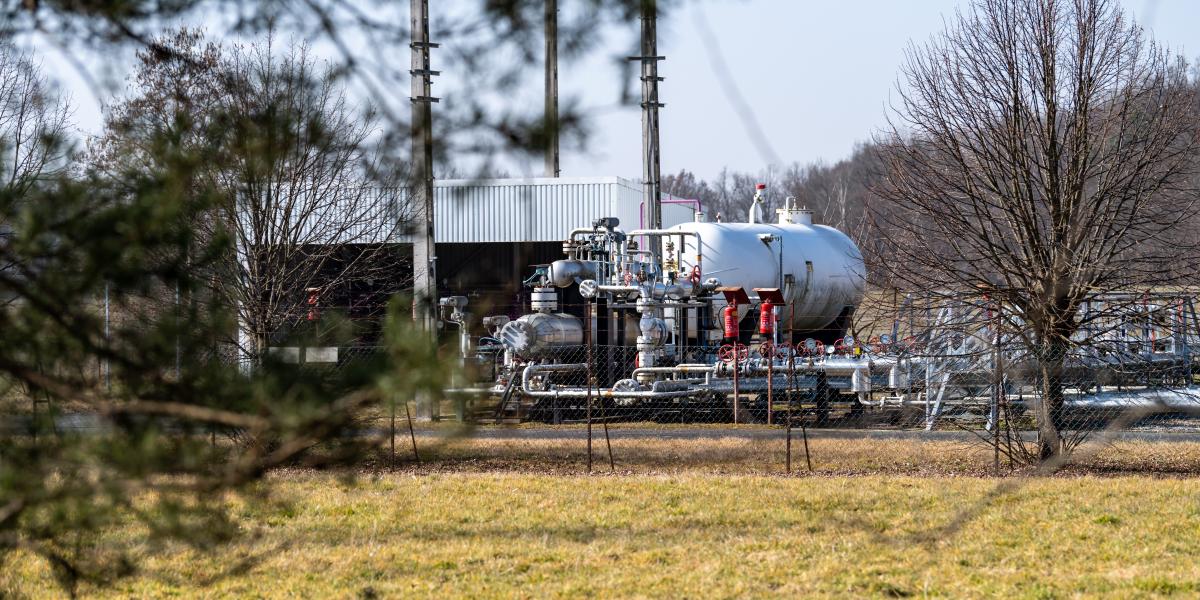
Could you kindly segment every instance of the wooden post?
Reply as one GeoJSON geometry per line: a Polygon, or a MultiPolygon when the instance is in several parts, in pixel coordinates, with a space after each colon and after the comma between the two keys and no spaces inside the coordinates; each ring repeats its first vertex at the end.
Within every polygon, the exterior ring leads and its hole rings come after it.
{"type": "Polygon", "coordinates": [[[558,55],[557,0],[545,0],[545,92],[544,119],[547,132],[547,143],[545,159],[545,177],[560,177],[558,90],[558,55]]]}
{"type": "MultiPolygon", "coordinates": [[[[416,229],[413,241],[413,321],[432,339],[436,334],[435,310],[433,306],[436,301],[436,263],[434,229],[433,149],[431,104],[439,100],[431,95],[431,76],[440,74],[430,69],[430,50],[438,45],[429,41],[428,0],[410,0],[411,60],[411,164],[413,168],[409,196],[411,204],[415,209],[414,222],[416,229]]],[[[419,417],[436,420],[440,411],[436,400],[425,395],[417,395],[419,417]]]]}
{"type": "Polygon", "coordinates": [[[414,239],[413,274],[414,320],[432,335],[435,325],[432,303],[436,301],[436,263],[433,226],[434,216],[432,112],[431,103],[438,101],[431,95],[431,76],[439,74],[431,70],[430,49],[438,46],[429,41],[428,0],[410,0],[411,58],[411,111],[412,129],[411,150],[414,173],[411,200],[416,212],[417,234],[414,239]]]}
{"type": "Polygon", "coordinates": [[[415,434],[411,412],[409,410],[407,401],[404,401],[404,405],[409,429],[414,458],[417,463],[420,463],[420,459],[415,438],[415,434]]]}

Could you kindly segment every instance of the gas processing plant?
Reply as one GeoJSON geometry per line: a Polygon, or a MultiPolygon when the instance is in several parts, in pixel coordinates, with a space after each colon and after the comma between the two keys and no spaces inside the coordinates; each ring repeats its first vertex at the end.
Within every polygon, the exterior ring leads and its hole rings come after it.
{"type": "MultiPolygon", "coordinates": [[[[470,331],[475,323],[464,295],[441,298],[442,319],[459,327],[462,357],[484,381],[456,390],[461,397],[493,399],[497,419],[581,420],[590,411],[612,417],[676,421],[777,422],[798,410],[826,423],[832,414],[855,415],[867,410],[915,413],[931,429],[941,418],[968,413],[993,421],[1001,400],[1020,411],[1038,398],[1038,386],[1019,377],[1027,358],[993,325],[992,308],[978,298],[917,308],[910,297],[868,339],[857,340],[848,330],[866,290],[866,270],[860,250],[844,232],[813,222],[812,213],[789,200],[771,223],[762,219],[761,184],[745,222],[709,222],[704,215],[665,229],[624,229],[616,217],[601,218],[565,233],[561,259],[533,268],[523,285],[527,299],[527,314],[483,316],[478,322],[489,333],[474,344],[470,331]],[[918,327],[913,312],[922,312],[918,327]]],[[[1091,336],[1100,341],[1069,357],[1065,376],[1068,406],[1086,406],[1091,414],[1149,405],[1194,406],[1190,344],[1197,329],[1190,299],[1167,295],[1122,304],[1126,313],[1107,318],[1112,326],[1091,336]]],[[[1095,302],[1087,310],[1104,309],[1095,302]]]]}
{"type": "MultiPolygon", "coordinates": [[[[1199,332],[1190,290],[1144,290],[1085,302],[1069,356],[1055,358],[1054,387],[1040,386],[1018,309],[989,302],[986,289],[897,291],[889,309],[871,313],[863,254],[846,233],[813,222],[813,215],[789,197],[771,223],[763,218],[764,186],[759,185],[745,222],[708,221],[697,207],[693,218],[677,219],[680,200],[663,193],[660,163],[659,64],[654,3],[642,3],[640,53],[627,59],[640,65],[643,175],[637,187],[616,178],[604,181],[560,180],[557,132],[546,146],[546,179],[532,182],[434,182],[430,128],[414,128],[417,213],[424,221],[414,241],[414,298],[438,299],[438,317],[422,301],[413,305],[416,320],[426,327],[451,325],[459,330],[461,358],[474,378],[452,390],[460,418],[466,409],[493,406],[495,420],[568,420],[594,417],[690,421],[775,422],[779,409],[827,423],[831,414],[918,413],[930,429],[941,419],[970,415],[996,424],[1002,412],[1009,423],[1029,407],[1086,408],[1089,415],[1145,408],[1196,410],[1191,348],[1199,332]],[[522,279],[520,309],[491,315],[497,289],[511,293],[512,268],[538,262],[522,279]],[[1042,394],[1054,394],[1052,402],[1037,404],[1042,394]],[[561,239],[562,257],[552,258],[561,239]]],[[[430,123],[430,65],[427,13],[414,19],[414,66],[413,123],[430,123]]],[[[552,124],[558,119],[556,53],[547,52],[545,117],[552,124]]],[[[426,406],[422,416],[437,418],[438,408],[426,406]]]]}

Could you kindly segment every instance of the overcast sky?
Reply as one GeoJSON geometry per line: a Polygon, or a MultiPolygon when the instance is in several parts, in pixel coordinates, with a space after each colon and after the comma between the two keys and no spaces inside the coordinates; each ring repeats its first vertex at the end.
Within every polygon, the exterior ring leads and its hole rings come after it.
{"type": "MultiPolygon", "coordinates": [[[[668,57],[660,66],[661,84],[662,169],[665,175],[685,168],[709,178],[725,167],[745,171],[758,171],[771,162],[834,162],[850,153],[855,144],[868,139],[882,125],[904,47],[911,40],[922,41],[938,30],[961,2],[954,0],[868,0],[848,1],[776,0],[690,1],[660,24],[659,53],[668,57]],[[756,143],[727,94],[713,58],[719,55],[731,79],[762,131],[765,142],[756,143]]],[[[640,113],[636,107],[614,108],[621,92],[613,57],[627,55],[636,36],[636,25],[606,33],[606,46],[583,61],[561,65],[560,94],[578,98],[584,107],[595,107],[587,152],[568,151],[562,157],[563,176],[618,175],[638,180],[641,169],[640,113]]],[[[1161,42],[1190,59],[1200,55],[1200,0],[1124,0],[1125,8],[1161,42]]],[[[84,134],[99,132],[103,98],[98,98],[68,64],[40,45],[47,70],[60,78],[76,109],[76,118],[84,134]]],[[[541,164],[508,160],[503,166],[515,174],[541,175],[541,164]]],[[[121,80],[123,61],[109,61],[99,79],[121,80]]],[[[540,98],[541,73],[532,73],[530,98],[540,98]]],[[[573,0],[560,0],[561,7],[573,0]]]]}

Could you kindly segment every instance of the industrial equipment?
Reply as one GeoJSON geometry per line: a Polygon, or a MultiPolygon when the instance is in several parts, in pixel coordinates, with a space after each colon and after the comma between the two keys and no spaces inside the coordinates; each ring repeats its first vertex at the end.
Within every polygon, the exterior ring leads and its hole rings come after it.
{"type": "MultiPolygon", "coordinates": [[[[990,387],[996,359],[1017,367],[1029,357],[993,350],[1004,345],[985,319],[949,305],[941,307],[932,327],[902,339],[897,331],[860,341],[846,332],[865,291],[864,258],[852,240],[837,229],[812,223],[812,213],[789,199],[772,223],[761,222],[760,187],[745,222],[708,222],[700,212],[693,221],[665,229],[622,230],[618,218],[606,217],[569,232],[563,243],[564,258],[536,268],[526,282],[529,312],[516,318],[498,314],[481,319],[490,335],[475,349],[464,338],[461,355],[491,379],[470,390],[500,399],[497,413],[558,420],[581,418],[595,410],[644,418],[772,422],[781,408],[804,407],[821,423],[836,405],[858,413],[868,407],[924,407],[927,428],[933,427],[953,393],[958,403],[988,404],[1005,395],[990,387]]],[[[1136,359],[1190,384],[1191,360],[1186,336],[1167,353],[1153,346],[1136,359]]],[[[1146,368],[1134,369],[1117,354],[1073,357],[1070,364],[1088,372],[1106,367],[1131,381],[1145,376],[1146,368]]],[[[440,303],[464,336],[468,328],[465,298],[455,296],[440,303]]],[[[1073,402],[1114,401],[1101,385],[1079,384],[1073,402]]]]}

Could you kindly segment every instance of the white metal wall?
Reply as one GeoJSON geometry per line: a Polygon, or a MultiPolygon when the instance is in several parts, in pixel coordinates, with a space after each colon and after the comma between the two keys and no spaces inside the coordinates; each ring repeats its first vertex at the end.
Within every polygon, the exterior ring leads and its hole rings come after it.
{"type": "MultiPolygon", "coordinates": [[[[441,243],[466,243],[544,241],[561,241],[572,228],[588,226],[599,217],[615,216],[620,220],[622,229],[629,231],[641,226],[642,188],[640,183],[616,177],[592,178],[547,178],[479,180],[448,180],[435,182],[435,241],[441,243]]],[[[694,219],[694,206],[682,204],[663,204],[663,226],[667,227],[694,219]]]]}
{"type": "MultiPolygon", "coordinates": [[[[523,241],[561,241],[573,228],[586,227],[600,217],[617,217],[624,231],[644,228],[642,185],[638,182],[616,177],[472,180],[448,180],[435,182],[435,242],[444,243],[518,242],[523,241]]],[[[404,228],[413,214],[405,201],[405,191],[393,189],[353,190],[342,197],[317,199],[292,209],[296,214],[279,216],[277,226],[285,244],[295,237],[309,243],[340,243],[363,244],[396,241],[407,244],[410,240],[404,228]]],[[[667,203],[662,204],[663,227],[694,220],[695,203],[667,203]]],[[[670,195],[663,194],[664,200],[674,200],[670,195]]]]}
{"type": "Polygon", "coordinates": [[[625,222],[624,215],[615,212],[614,194],[619,185],[617,178],[573,179],[558,179],[437,181],[435,192],[435,241],[469,243],[476,242],[551,241],[562,240],[570,229],[588,225],[596,219],[605,216],[618,216],[625,222]]]}

